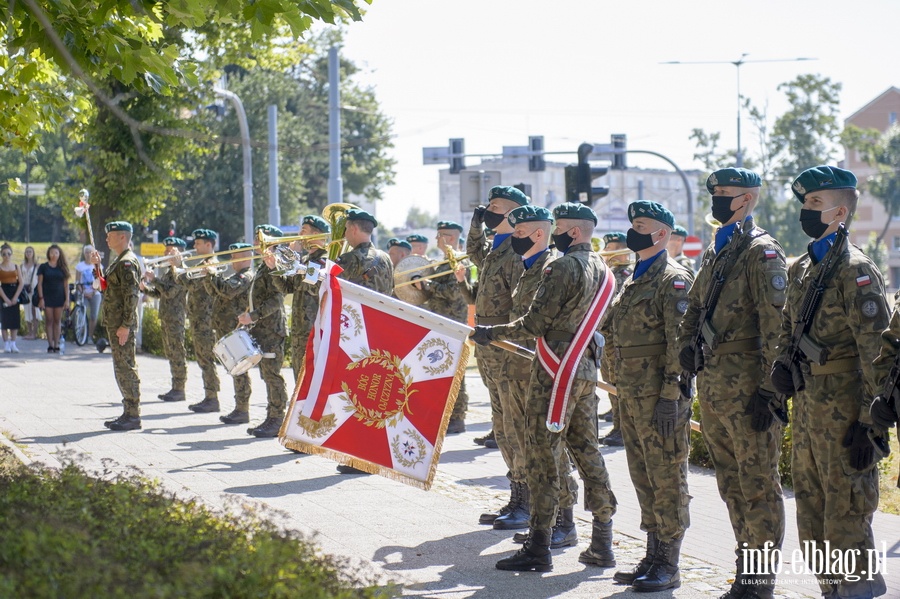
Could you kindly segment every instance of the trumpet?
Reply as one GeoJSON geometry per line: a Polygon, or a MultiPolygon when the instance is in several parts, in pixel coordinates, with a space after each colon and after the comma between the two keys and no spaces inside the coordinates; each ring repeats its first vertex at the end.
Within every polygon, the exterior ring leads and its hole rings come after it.
{"type": "MultiPolygon", "coordinates": [[[[181,272],[189,273],[198,271],[203,273],[208,272],[209,269],[220,272],[224,271],[228,265],[244,261],[251,261],[261,259],[262,255],[255,255],[246,257],[235,258],[225,261],[220,261],[212,263],[195,265],[181,269],[181,272]]],[[[188,278],[199,278],[206,275],[202,274],[198,276],[188,278]]],[[[249,251],[253,248],[244,248],[243,251],[249,251]]],[[[243,250],[234,250],[234,252],[242,251],[243,250]]]]}
{"type": "MultiPolygon", "coordinates": [[[[146,268],[154,268],[158,265],[172,260],[174,259],[175,255],[165,255],[157,257],[144,260],[144,264],[146,268]]],[[[179,254],[182,259],[189,258],[196,250],[188,250],[190,251],[182,252],[179,254]]]]}
{"type": "MultiPolygon", "coordinates": [[[[468,255],[454,252],[451,246],[446,245],[444,250],[445,254],[445,259],[438,262],[432,262],[428,264],[405,270],[401,272],[395,273],[395,277],[403,276],[416,271],[432,268],[446,264],[450,264],[450,270],[433,276],[441,276],[445,274],[449,274],[456,270],[458,263],[469,257],[468,255]]],[[[431,276],[427,278],[433,278],[431,276]]]]}
{"type": "Polygon", "coordinates": [[[266,252],[271,246],[275,246],[292,243],[296,241],[300,241],[316,239],[325,239],[331,237],[331,233],[323,233],[304,235],[299,235],[278,237],[267,235],[260,230],[257,235],[258,248],[262,252],[266,252]]]}

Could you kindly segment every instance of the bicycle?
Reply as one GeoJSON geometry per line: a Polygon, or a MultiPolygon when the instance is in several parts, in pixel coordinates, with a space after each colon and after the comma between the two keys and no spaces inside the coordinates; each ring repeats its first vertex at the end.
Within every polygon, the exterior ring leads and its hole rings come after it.
{"type": "Polygon", "coordinates": [[[84,303],[83,291],[80,285],[69,283],[70,295],[70,303],[65,312],[61,324],[61,338],[67,338],[69,331],[72,331],[75,343],[79,346],[84,346],[88,340],[88,324],[86,310],[84,303]]]}

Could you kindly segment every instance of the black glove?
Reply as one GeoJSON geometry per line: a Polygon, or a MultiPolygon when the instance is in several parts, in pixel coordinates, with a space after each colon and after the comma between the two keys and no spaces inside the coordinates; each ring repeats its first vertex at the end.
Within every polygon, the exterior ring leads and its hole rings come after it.
{"type": "Polygon", "coordinates": [[[483,205],[478,205],[474,210],[471,223],[473,227],[479,228],[483,225],[484,221],[484,215],[487,209],[487,207],[483,205]]]}
{"type": "Polygon", "coordinates": [[[875,425],[883,429],[890,429],[898,419],[898,415],[896,411],[896,406],[893,397],[886,398],[880,395],[875,397],[870,407],[870,415],[875,425]]]}
{"type": "Polygon", "coordinates": [[[875,447],[869,436],[870,427],[856,420],[849,428],[842,444],[845,447],[850,449],[850,462],[851,466],[860,471],[869,467],[874,461],[874,455],[875,447]]]}
{"type": "Polygon", "coordinates": [[[695,361],[695,353],[694,349],[690,344],[681,350],[679,354],[679,362],[682,369],[687,372],[694,374],[697,372],[695,361]]]}
{"type": "Polygon", "coordinates": [[[661,398],[659,398],[656,403],[651,424],[655,424],[658,433],[664,438],[668,438],[672,436],[675,430],[678,412],[678,401],[661,398]]]}
{"type": "Polygon", "coordinates": [[[485,346],[490,344],[492,340],[491,327],[485,326],[476,326],[471,336],[472,341],[480,345],[485,346]]]}
{"type": "Polygon", "coordinates": [[[777,360],[773,363],[771,374],[771,379],[776,391],[786,396],[791,397],[795,394],[796,390],[794,386],[793,376],[789,367],[781,361],[777,360]]]}
{"type": "Polygon", "coordinates": [[[774,394],[766,390],[760,388],[751,398],[744,413],[751,416],[751,426],[755,432],[765,432],[772,426],[775,416],[770,406],[774,398],[774,394]]]}

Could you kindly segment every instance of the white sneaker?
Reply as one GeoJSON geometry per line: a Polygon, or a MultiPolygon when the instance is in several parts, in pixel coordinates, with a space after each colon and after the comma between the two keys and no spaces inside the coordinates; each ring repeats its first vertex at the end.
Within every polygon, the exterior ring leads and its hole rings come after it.
{"type": "Polygon", "coordinates": [[[14,353],[20,353],[20,351],[15,342],[12,342],[11,345],[11,352],[14,353]]]}
{"type": "Polygon", "coordinates": [[[11,353],[11,345],[9,341],[6,341],[4,347],[4,353],[11,353]]]}

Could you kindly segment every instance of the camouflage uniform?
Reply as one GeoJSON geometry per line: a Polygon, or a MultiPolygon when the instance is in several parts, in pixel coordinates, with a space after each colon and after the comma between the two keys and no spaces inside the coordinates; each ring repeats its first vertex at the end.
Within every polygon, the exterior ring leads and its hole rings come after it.
{"type": "MultiPolygon", "coordinates": [[[[832,279],[827,283],[819,308],[807,333],[811,339],[828,350],[826,365],[803,363],[805,390],[794,393],[792,421],[792,469],[800,541],[816,541],[820,548],[827,539],[833,549],[858,551],[855,573],[861,579],[855,582],[845,579],[838,585],[825,583],[821,578],[836,579],[835,575],[819,576],[821,590],[827,596],[832,592],[841,597],[874,597],[886,592],[883,576],[860,572],[867,567],[865,551],[875,547],[871,525],[879,496],[878,469],[875,463],[860,472],[850,464],[849,449],[842,447],[842,442],[850,426],[857,421],[870,425],[869,406],[872,397],[881,390],[879,384],[892,363],[881,360],[873,366],[881,346],[882,332],[888,325],[888,311],[881,274],[873,262],[856,246],[849,244],[837,264],[832,279]]],[[[807,288],[820,271],[807,254],[797,260],[789,270],[787,298],[783,313],[779,350],[786,349],[807,288]]]]}
{"type": "Polygon", "coordinates": [[[141,273],[137,258],[131,249],[125,249],[107,268],[105,274],[108,286],[104,294],[103,324],[106,329],[112,352],[114,371],[117,384],[123,397],[124,417],[140,417],[140,382],[135,359],[136,345],[135,332],[137,328],[137,311],[141,273]],[[116,332],[119,327],[129,328],[129,335],[124,345],[120,345],[116,332]]]}
{"type": "Polygon", "coordinates": [[[374,247],[370,242],[363,242],[339,257],[336,263],[343,268],[340,278],[386,295],[391,296],[393,289],[393,265],[387,253],[374,247]]]}
{"type": "Polygon", "coordinates": [[[284,379],[281,373],[284,356],[284,341],[286,334],[284,299],[283,294],[276,288],[271,270],[264,264],[260,264],[252,280],[250,296],[251,311],[250,315],[254,325],[250,333],[262,352],[274,354],[273,358],[263,358],[259,363],[260,372],[267,389],[267,419],[284,419],[287,402],[287,393],[284,379]]]}
{"type": "MultiPolygon", "coordinates": [[[[616,510],[616,499],[609,485],[609,478],[597,441],[597,398],[595,393],[597,370],[592,351],[587,350],[576,368],[575,380],[566,405],[566,427],[560,434],[551,433],[546,425],[550,397],[554,381],[537,360],[532,360],[528,396],[525,412],[526,473],[528,486],[532,494],[531,530],[548,535],[554,523],[560,496],[560,478],[558,468],[565,445],[573,459],[585,485],[585,508],[592,512],[596,521],[608,524],[616,510]]],[[[589,243],[571,245],[566,254],[544,269],[542,280],[527,314],[508,324],[492,327],[491,334],[492,339],[523,340],[545,336],[552,351],[560,357],[564,354],[569,342],[556,340],[576,331],[586,314],[607,270],[600,256],[593,252],[589,243]]]]}
{"type": "MultiPolygon", "coordinates": [[[[521,257],[512,250],[510,238],[505,238],[496,249],[492,249],[492,242],[485,239],[483,228],[474,226],[469,229],[467,240],[467,254],[479,270],[478,289],[475,298],[476,324],[489,326],[509,323],[512,307],[512,292],[524,269],[521,257]]],[[[510,472],[510,480],[515,483],[526,483],[525,457],[518,452],[513,431],[507,430],[504,413],[512,400],[510,386],[513,380],[528,377],[529,362],[507,351],[493,346],[476,346],[475,355],[480,374],[490,394],[493,430],[498,447],[510,472]]]]}
{"type": "Polygon", "coordinates": [[[184,344],[187,289],[178,283],[173,267],[166,267],[160,275],[149,282],[145,284],[145,293],[149,296],[159,298],[159,318],[161,323],[164,353],[170,365],[173,390],[184,391],[187,378],[186,353],[184,344]]]}
{"type": "MultiPolygon", "coordinates": [[[[740,548],[762,549],[767,541],[780,549],[784,534],[784,504],[778,469],[783,429],[779,419],[765,432],[755,432],[745,409],[759,388],[773,393],[769,376],[780,329],[786,276],[784,252],[779,243],[763,230],[755,226],[752,217],[746,220],[736,262],[726,277],[726,281],[710,323],[716,332],[715,348],[703,343],[705,366],[696,379],[702,420],[702,434],[714,466],[720,495],[726,504],[740,555],[740,548]]],[[[695,282],[689,294],[689,304],[679,331],[679,345],[686,346],[701,325],[699,315],[717,261],[730,252],[731,242],[717,255],[714,242],[705,251],[695,282]]]]}
{"type": "MultiPolygon", "coordinates": [[[[191,328],[194,351],[198,364],[201,368],[205,397],[213,399],[217,398],[220,387],[213,350],[218,338],[213,327],[213,320],[215,297],[207,291],[203,277],[190,279],[185,272],[176,276],[177,283],[188,290],[187,311],[191,328]]],[[[217,261],[215,257],[204,260],[201,264],[214,265],[217,261]]]]}
{"type": "MultiPolygon", "coordinates": [[[[617,294],[621,291],[623,287],[633,274],[633,266],[630,264],[615,264],[610,266],[616,281],[616,290],[617,294]]],[[[613,415],[613,431],[621,431],[621,426],[618,405],[618,396],[610,393],[608,395],[613,415]]],[[[613,374],[605,360],[601,365],[601,377],[604,381],[609,382],[613,374]]],[[[604,320],[610,316],[606,315],[604,320]]]]}
{"type": "MultiPolygon", "coordinates": [[[[434,268],[434,273],[451,272],[451,274],[433,278],[423,282],[429,297],[424,307],[436,314],[464,324],[468,323],[468,302],[463,290],[464,286],[457,282],[450,266],[447,262],[434,268]]],[[[467,410],[469,398],[463,377],[451,416],[451,420],[464,420],[467,410]]],[[[461,263],[468,266],[468,260],[461,263]]]]}
{"type": "MultiPolygon", "coordinates": [[[[215,297],[214,307],[215,321],[215,329],[223,338],[239,326],[237,319],[240,314],[247,310],[250,288],[252,281],[252,274],[247,267],[238,271],[229,277],[219,276],[208,276],[204,278],[206,290],[211,296],[215,297]]],[[[236,411],[249,412],[249,402],[251,394],[250,377],[245,373],[233,377],[235,396],[236,411]]]]}
{"type": "Polygon", "coordinates": [[[688,305],[687,296],[693,280],[693,273],[681,267],[663,251],[640,277],[628,281],[621,289],[604,318],[601,329],[606,341],[602,361],[613,377],[607,381],[617,386],[619,417],[629,469],[641,510],[641,530],[656,534],[661,542],[682,538],[690,523],[687,467],[690,448],[690,401],[685,401],[679,406],[684,412],[677,422],[674,436],[668,440],[662,437],[652,422],[657,401],[680,400],[679,381],[680,370],[677,332],[681,318],[688,305]]]}
{"type": "Polygon", "coordinates": [[[696,263],[694,259],[687,256],[683,254],[678,254],[680,255],[674,257],[674,260],[680,265],[690,271],[694,273],[696,263]]]}
{"type": "MultiPolygon", "coordinates": [[[[304,283],[305,274],[298,274],[290,277],[276,276],[272,278],[275,288],[285,295],[292,294],[292,310],[290,338],[291,348],[291,363],[295,379],[298,382],[304,360],[308,339],[317,315],[319,304],[319,284],[304,283]]],[[[327,250],[323,248],[316,248],[302,259],[302,263],[307,265],[311,262],[323,264],[327,254],[327,250]]]]}

